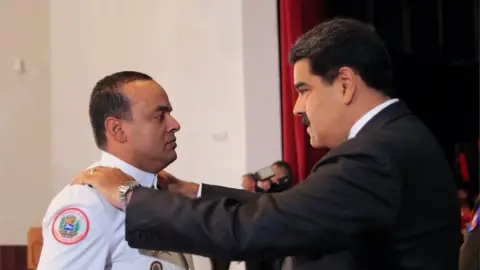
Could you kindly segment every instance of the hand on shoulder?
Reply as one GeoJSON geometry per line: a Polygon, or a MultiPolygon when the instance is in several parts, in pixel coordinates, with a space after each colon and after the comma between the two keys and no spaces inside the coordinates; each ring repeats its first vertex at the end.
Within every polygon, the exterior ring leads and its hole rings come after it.
{"type": "Polygon", "coordinates": [[[181,195],[186,197],[195,198],[197,197],[199,186],[198,184],[185,181],[179,179],[169,173],[165,171],[161,171],[158,175],[158,185],[163,189],[165,189],[172,193],[181,195]]]}

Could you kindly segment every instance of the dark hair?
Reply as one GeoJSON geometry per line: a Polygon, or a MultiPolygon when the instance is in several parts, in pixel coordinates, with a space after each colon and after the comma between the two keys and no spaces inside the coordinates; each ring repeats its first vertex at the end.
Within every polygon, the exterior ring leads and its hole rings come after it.
{"type": "Polygon", "coordinates": [[[381,39],[376,33],[374,28],[367,24],[353,19],[336,18],[320,24],[306,33],[298,39],[292,48],[289,55],[290,61],[293,64],[302,59],[308,59],[311,67],[311,72],[331,84],[337,78],[340,68],[344,66],[352,68],[363,80],[368,86],[379,91],[388,96],[393,96],[391,68],[391,59],[386,47],[381,39]]]}
{"type": "Polygon", "coordinates": [[[131,119],[130,102],[129,100],[121,91],[122,86],[127,83],[139,80],[153,80],[151,77],[143,73],[132,71],[122,71],[107,76],[96,83],[90,96],[89,111],[90,120],[96,143],[99,149],[104,149],[106,144],[105,121],[108,117],[117,117],[121,119],[131,119]]]}
{"type": "Polygon", "coordinates": [[[287,162],[280,160],[281,161],[277,161],[272,164],[273,165],[277,166],[286,170],[287,176],[291,177],[292,171],[291,167],[287,162]]]}

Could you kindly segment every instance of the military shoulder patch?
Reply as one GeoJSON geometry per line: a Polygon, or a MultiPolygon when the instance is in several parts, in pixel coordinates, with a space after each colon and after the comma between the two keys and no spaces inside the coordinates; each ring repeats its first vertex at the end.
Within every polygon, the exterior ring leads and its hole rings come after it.
{"type": "Polygon", "coordinates": [[[467,228],[467,230],[469,233],[476,229],[480,220],[480,207],[475,213],[474,217],[473,217],[471,222],[467,228]]]}
{"type": "Polygon", "coordinates": [[[85,239],[89,231],[89,222],[88,218],[85,213],[81,210],[73,207],[68,207],[70,208],[65,208],[56,215],[52,224],[52,235],[56,241],[62,244],[69,245],[73,245],[80,242],[85,239]]]}

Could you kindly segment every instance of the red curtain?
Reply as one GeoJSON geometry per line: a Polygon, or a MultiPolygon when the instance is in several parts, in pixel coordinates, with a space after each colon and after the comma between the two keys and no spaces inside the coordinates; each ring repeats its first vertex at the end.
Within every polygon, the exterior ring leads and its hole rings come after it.
{"type": "Polygon", "coordinates": [[[327,18],[326,7],[325,0],[279,0],[279,25],[280,47],[281,85],[282,127],[282,134],[283,160],[289,163],[292,167],[296,184],[301,181],[307,176],[309,171],[315,162],[319,160],[324,154],[326,150],[313,149],[310,145],[306,129],[302,124],[300,118],[293,115],[293,109],[297,96],[297,94],[293,86],[293,76],[292,67],[289,63],[288,58],[288,54],[291,47],[299,36],[311,28],[327,18]]]}

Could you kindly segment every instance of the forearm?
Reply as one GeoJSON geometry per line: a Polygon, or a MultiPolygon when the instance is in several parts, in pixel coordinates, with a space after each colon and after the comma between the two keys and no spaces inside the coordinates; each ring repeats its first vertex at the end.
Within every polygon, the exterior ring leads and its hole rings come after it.
{"type": "MultiPolygon", "coordinates": [[[[311,252],[333,252],[350,247],[352,239],[362,233],[387,229],[394,224],[400,199],[400,181],[392,177],[382,164],[367,162],[368,155],[364,155],[363,159],[341,160],[327,164],[312,174],[300,185],[281,193],[253,195],[257,197],[242,202],[238,200],[224,197],[220,199],[205,197],[194,199],[177,196],[167,192],[141,188],[134,191],[129,205],[126,211],[126,239],[131,247],[181,252],[234,260],[269,259],[311,252]],[[348,168],[356,167],[355,175],[348,168]]],[[[219,187],[206,185],[205,193],[219,194],[208,189],[228,191],[238,195],[247,193],[219,187]]]]}
{"type": "Polygon", "coordinates": [[[226,198],[231,198],[237,200],[241,202],[246,202],[252,200],[258,199],[261,193],[256,193],[240,189],[237,189],[214,185],[202,184],[202,191],[201,198],[217,199],[226,198]]]}
{"type": "Polygon", "coordinates": [[[126,213],[126,239],[131,247],[172,251],[196,254],[208,257],[214,257],[232,260],[245,260],[259,258],[274,258],[292,254],[299,250],[295,248],[286,248],[278,243],[278,238],[270,236],[268,229],[269,225],[267,221],[268,217],[259,212],[272,208],[269,202],[273,198],[265,198],[259,202],[253,201],[245,205],[233,199],[212,200],[204,199],[193,200],[162,192],[145,189],[139,189],[134,192],[126,213]],[[165,208],[159,209],[162,205],[169,205],[165,208]]]}
{"type": "Polygon", "coordinates": [[[219,199],[227,197],[238,200],[238,201],[245,202],[249,200],[259,198],[260,194],[240,189],[230,188],[222,186],[213,185],[205,184],[204,183],[200,184],[189,182],[183,182],[184,184],[179,187],[173,187],[168,190],[176,194],[181,194],[187,197],[192,198],[196,198],[203,197],[201,198],[219,199]]]}

